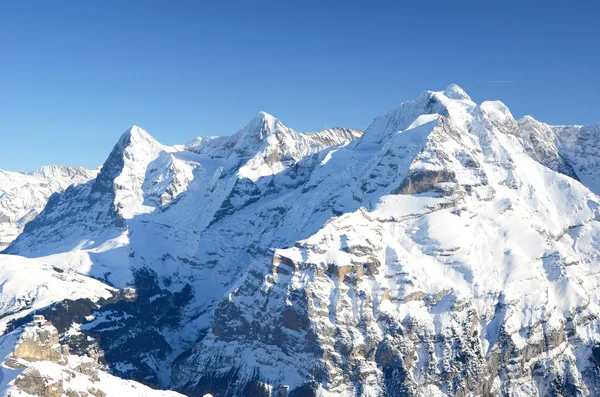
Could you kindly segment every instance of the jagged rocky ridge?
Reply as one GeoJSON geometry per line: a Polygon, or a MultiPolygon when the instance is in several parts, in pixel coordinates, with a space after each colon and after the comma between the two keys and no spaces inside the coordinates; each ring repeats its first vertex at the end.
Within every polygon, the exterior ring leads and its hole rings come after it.
{"type": "MultiPolygon", "coordinates": [[[[286,384],[290,395],[526,395],[598,395],[598,272],[599,200],[596,193],[599,127],[551,127],[527,117],[517,122],[501,102],[474,103],[463,90],[453,84],[442,92],[429,92],[374,121],[364,134],[354,130],[335,129],[313,134],[297,133],[263,112],[232,137],[196,139],[184,148],[164,147],[136,126],[122,136],[96,179],[58,194],[5,252],[39,258],[61,269],[90,275],[121,289],[120,297],[89,307],[81,332],[96,339],[112,373],[191,395],[278,395],[286,384]]],[[[68,319],[69,308],[53,310],[68,319]]]]}
{"type": "Polygon", "coordinates": [[[84,183],[96,177],[97,171],[80,168],[57,166],[44,166],[32,172],[25,173],[11,172],[0,170],[0,250],[5,249],[22,231],[25,225],[42,211],[48,199],[53,193],[62,191],[72,184],[84,183]]]}

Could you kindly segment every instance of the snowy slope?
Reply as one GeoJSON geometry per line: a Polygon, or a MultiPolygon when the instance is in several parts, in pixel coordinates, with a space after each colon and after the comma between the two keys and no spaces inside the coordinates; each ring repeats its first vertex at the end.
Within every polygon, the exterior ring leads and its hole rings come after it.
{"type": "Polygon", "coordinates": [[[23,229],[25,225],[42,211],[48,199],[53,193],[62,191],[70,185],[86,182],[96,176],[96,171],[79,168],[56,166],[46,166],[29,173],[19,173],[0,170],[0,250],[4,249],[23,229]]]}
{"type": "MultiPolygon", "coordinates": [[[[451,98],[444,93],[428,93],[375,121],[357,145],[348,151],[361,153],[378,144],[376,172],[367,164],[367,185],[359,184],[364,206],[328,222],[316,234],[254,262],[254,266],[217,307],[211,331],[176,370],[174,381],[189,392],[223,392],[209,383],[215,378],[230,384],[242,377],[268,389],[268,385],[287,384],[294,390],[314,390],[325,395],[548,395],[574,389],[585,395],[597,395],[598,368],[591,354],[598,341],[598,282],[598,244],[600,199],[577,181],[546,168],[529,155],[516,122],[502,102],[485,102],[478,106],[461,95],[451,98]],[[367,197],[379,189],[377,205],[367,197]],[[196,368],[190,377],[183,368],[196,368]],[[231,366],[240,371],[231,376],[231,366]]],[[[360,197],[351,184],[336,202],[354,202],[360,197]]],[[[345,159],[359,158],[360,154],[347,153],[345,159]]]]}
{"type": "Polygon", "coordinates": [[[8,322],[25,316],[34,311],[67,299],[73,300],[85,298],[95,301],[103,298],[108,299],[119,291],[98,281],[75,273],[59,269],[43,262],[17,256],[0,254],[0,332],[4,332],[8,322]]]}
{"type": "MultiPolygon", "coordinates": [[[[145,382],[169,386],[171,362],[194,342],[208,327],[214,305],[247,267],[248,259],[262,251],[251,252],[248,247],[253,244],[264,244],[260,234],[267,230],[273,237],[279,237],[272,225],[278,218],[266,219],[255,231],[250,224],[259,221],[252,207],[261,196],[277,196],[282,192],[299,189],[313,167],[326,161],[327,154],[346,146],[361,131],[342,129],[334,129],[313,133],[298,133],[274,121],[275,128],[268,127],[272,117],[261,113],[233,138],[254,142],[257,154],[231,152],[223,156],[162,146],[142,130],[135,127],[125,132],[109,156],[96,180],[69,189],[49,202],[44,214],[33,221],[6,252],[38,257],[60,268],[90,275],[119,287],[134,286],[138,291],[136,304],[126,305],[127,316],[142,316],[129,332],[132,336],[142,334],[158,342],[144,346],[147,352],[134,351],[115,364],[124,376],[137,376],[145,382]],[[175,199],[164,203],[157,199],[156,188],[179,192],[175,199]],[[176,311],[175,317],[156,320],[152,315],[153,310],[176,311]],[[248,174],[267,173],[255,183],[248,174]],[[219,255],[229,265],[214,267],[219,255]],[[231,221],[240,232],[230,231],[231,221]],[[229,217],[240,210],[241,218],[229,217]],[[290,136],[299,138],[299,142],[292,142],[290,136]],[[291,173],[281,171],[282,166],[291,173]]],[[[293,207],[293,201],[280,196],[276,201],[265,200],[267,212],[293,207]]],[[[103,341],[110,340],[101,321],[90,325],[94,332],[103,332],[103,341]]],[[[293,229],[285,241],[294,242],[297,231],[293,229]]],[[[111,335],[120,342],[124,337],[111,328],[111,335]]],[[[316,231],[316,225],[309,224],[310,231],[316,231]]]]}
{"type": "Polygon", "coordinates": [[[365,132],[338,128],[309,134],[296,132],[263,111],[231,137],[197,138],[183,147],[164,147],[137,126],[123,134],[95,180],[69,189],[53,198],[5,252],[38,258],[59,268],[89,275],[121,288],[128,287],[126,299],[99,307],[80,331],[96,339],[114,374],[189,394],[272,396],[282,384],[289,386],[290,395],[376,396],[435,395],[598,395],[600,336],[598,329],[600,221],[595,148],[600,135],[595,127],[551,127],[527,117],[517,122],[503,103],[494,100],[476,104],[459,86],[452,85],[442,92],[428,91],[375,120],[365,132]]]}

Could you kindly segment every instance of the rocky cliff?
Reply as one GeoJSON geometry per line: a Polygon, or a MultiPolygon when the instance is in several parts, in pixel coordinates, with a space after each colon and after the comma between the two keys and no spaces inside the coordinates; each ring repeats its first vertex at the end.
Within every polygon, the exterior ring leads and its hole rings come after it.
{"type": "Polygon", "coordinates": [[[13,351],[4,358],[2,373],[2,385],[6,396],[75,397],[102,397],[130,395],[135,396],[178,396],[179,394],[172,392],[155,391],[147,387],[132,381],[125,381],[112,376],[103,371],[104,367],[93,358],[88,356],[70,355],[68,346],[59,342],[59,331],[50,323],[46,323],[40,326],[29,324],[19,333],[8,334],[2,337],[2,347],[3,353],[13,347],[13,351]]]}
{"type": "MultiPolygon", "coordinates": [[[[56,195],[5,252],[37,258],[67,274],[92,277],[113,287],[112,298],[59,297],[42,312],[61,321],[58,333],[74,352],[97,351],[112,374],[195,396],[357,396],[599,396],[600,202],[597,188],[598,126],[549,126],[527,117],[516,121],[507,106],[497,101],[474,102],[461,88],[453,84],[443,91],[429,91],[374,120],[365,132],[336,128],[314,133],[299,133],[263,112],[230,137],[197,139],[184,147],[164,147],[137,126],[124,133],[96,179],[56,195]],[[84,348],[75,341],[94,340],[84,348]]],[[[13,314],[13,327],[20,317],[13,314]]]]}
{"type": "Polygon", "coordinates": [[[57,166],[46,166],[28,173],[11,172],[0,170],[0,251],[7,247],[23,230],[26,224],[36,217],[43,209],[52,194],[62,191],[71,185],[87,182],[96,176],[97,171],[80,168],[57,166]]]}

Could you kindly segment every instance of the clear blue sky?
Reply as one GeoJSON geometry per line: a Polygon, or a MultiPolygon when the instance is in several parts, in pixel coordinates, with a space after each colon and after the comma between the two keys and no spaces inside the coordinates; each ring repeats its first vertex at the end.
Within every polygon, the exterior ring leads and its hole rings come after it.
{"type": "Polygon", "coordinates": [[[230,135],[262,109],[296,130],[311,131],[334,126],[366,128],[373,118],[428,89],[443,90],[451,81],[460,85],[478,102],[489,99],[502,99],[517,117],[528,114],[552,124],[587,124],[600,120],[600,28],[600,6],[595,1],[557,2],[525,1],[516,2],[454,1],[401,2],[257,1],[58,1],[7,1],[0,4],[0,169],[29,170],[48,163],[93,167],[101,164],[122,132],[133,124],[140,125],[165,144],[183,143],[198,135],[230,135]],[[509,83],[482,82],[494,80],[514,81],[509,83]]]}

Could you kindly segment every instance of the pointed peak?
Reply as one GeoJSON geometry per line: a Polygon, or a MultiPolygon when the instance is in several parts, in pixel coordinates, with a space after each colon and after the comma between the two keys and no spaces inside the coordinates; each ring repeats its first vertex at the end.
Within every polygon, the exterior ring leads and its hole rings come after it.
{"type": "Polygon", "coordinates": [[[461,100],[467,100],[471,101],[470,97],[461,87],[456,84],[452,83],[443,91],[443,93],[446,97],[450,99],[461,100]]]}
{"type": "Polygon", "coordinates": [[[283,125],[279,119],[268,113],[263,111],[261,111],[250,121],[249,125],[252,125],[269,127],[269,129],[275,129],[279,126],[283,125]]]}
{"type": "Polygon", "coordinates": [[[525,115],[516,121],[520,124],[545,124],[537,120],[533,117],[529,115],[525,115]]]}
{"type": "Polygon", "coordinates": [[[125,161],[134,161],[141,162],[148,158],[154,158],[162,151],[168,151],[173,149],[162,145],[147,132],[137,125],[134,125],[123,132],[100,170],[92,191],[99,191],[110,192],[113,188],[114,181],[121,173],[125,165],[125,161]]]}
{"type": "Polygon", "coordinates": [[[238,134],[257,137],[260,141],[275,132],[286,128],[280,120],[273,116],[261,110],[246,126],[246,127],[239,131],[238,134]]]}
{"type": "Polygon", "coordinates": [[[268,120],[276,120],[276,117],[264,111],[260,111],[255,118],[255,119],[268,120]]]}
{"type": "Polygon", "coordinates": [[[132,151],[140,149],[145,151],[168,150],[168,148],[159,143],[159,142],[146,131],[137,125],[133,125],[133,126],[124,131],[113,149],[109,158],[115,156],[123,156],[125,151],[132,151]]]}
{"type": "Polygon", "coordinates": [[[131,134],[140,133],[147,133],[146,131],[137,125],[133,124],[128,130],[131,134]]]}
{"type": "Polygon", "coordinates": [[[148,133],[147,131],[136,125],[132,125],[132,126],[123,132],[122,137],[126,137],[128,138],[133,136],[137,136],[146,138],[151,137],[148,133]]]}
{"type": "Polygon", "coordinates": [[[123,132],[116,145],[118,147],[123,148],[134,145],[149,145],[162,147],[162,145],[144,129],[136,125],[134,125],[129,128],[123,132]]]}

